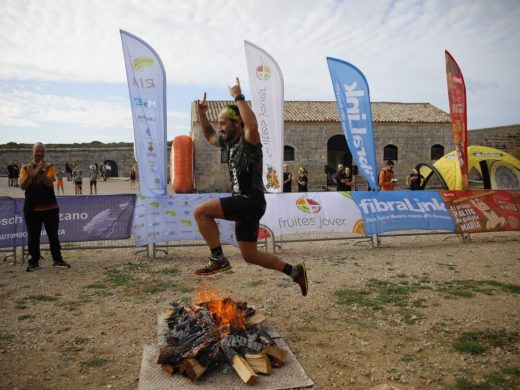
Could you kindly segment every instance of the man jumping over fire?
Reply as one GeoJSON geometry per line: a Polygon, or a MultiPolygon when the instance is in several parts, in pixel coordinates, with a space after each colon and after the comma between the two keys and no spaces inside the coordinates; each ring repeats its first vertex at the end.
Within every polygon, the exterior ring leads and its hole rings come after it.
{"type": "Polygon", "coordinates": [[[230,94],[237,104],[228,106],[220,112],[218,118],[219,136],[210,124],[206,114],[208,107],[205,93],[202,101],[197,101],[197,110],[203,134],[210,144],[222,148],[227,152],[229,173],[231,182],[232,196],[210,200],[198,205],[193,212],[201,234],[211,250],[208,266],[195,271],[195,275],[211,275],[231,269],[231,265],[224,255],[219,238],[219,229],[214,219],[222,219],[235,221],[235,235],[243,258],[246,262],[282,272],[291,277],[300,287],[303,296],[307,296],[308,286],[305,263],[294,266],[282,261],[274,254],[258,251],[257,244],[259,229],[259,222],[266,209],[262,176],[263,158],[256,116],[246,101],[237,78],[234,86],[230,88],[230,94]]]}

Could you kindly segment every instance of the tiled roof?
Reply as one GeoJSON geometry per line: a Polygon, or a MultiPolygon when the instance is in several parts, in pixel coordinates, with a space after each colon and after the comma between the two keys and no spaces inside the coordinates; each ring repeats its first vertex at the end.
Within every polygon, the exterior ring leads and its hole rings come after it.
{"type": "MultiPolygon", "coordinates": [[[[405,103],[383,102],[371,102],[373,122],[378,123],[450,123],[450,118],[449,114],[437,108],[429,103],[405,103]]],[[[285,101],[284,106],[284,118],[285,122],[339,122],[339,116],[337,106],[335,101],[285,101]]],[[[216,122],[220,111],[233,101],[208,101],[208,118],[210,122],[216,122]]],[[[196,102],[192,102],[192,122],[198,121],[196,110],[196,102]]]]}

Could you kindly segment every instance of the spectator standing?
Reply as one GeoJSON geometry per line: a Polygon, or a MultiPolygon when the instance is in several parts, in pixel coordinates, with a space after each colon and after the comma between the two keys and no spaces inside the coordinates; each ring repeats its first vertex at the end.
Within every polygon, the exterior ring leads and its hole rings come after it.
{"type": "Polygon", "coordinates": [[[103,179],[103,181],[106,181],[106,177],[105,166],[103,162],[100,166],[100,172],[101,176],[103,179]]]}
{"type": "Polygon", "coordinates": [[[393,191],[395,182],[398,180],[394,178],[394,173],[393,168],[395,164],[392,160],[387,160],[384,168],[380,171],[379,178],[379,185],[382,191],[393,191]]]}
{"type": "Polygon", "coordinates": [[[337,191],[351,191],[352,175],[351,177],[349,168],[345,168],[342,164],[338,164],[337,171],[333,179],[336,184],[336,187],[337,191]]]}
{"type": "Polygon", "coordinates": [[[83,177],[82,176],[82,172],[77,164],[76,164],[72,173],[73,180],[75,185],[75,195],[82,194],[82,181],[83,177]]]}
{"type": "Polygon", "coordinates": [[[73,172],[72,166],[70,162],[71,161],[66,161],[65,166],[65,171],[67,179],[67,181],[71,181],[72,179],[72,170],[73,172]]]}
{"type": "Polygon", "coordinates": [[[64,195],[63,175],[63,172],[60,167],[57,172],[56,175],[56,179],[57,193],[59,196],[60,189],[60,187],[63,195],[64,195]]]}
{"type": "Polygon", "coordinates": [[[417,169],[413,169],[412,173],[408,176],[406,180],[406,184],[410,186],[410,190],[421,190],[421,186],[424,180],[424,176],[420,174],[418,170],[417,169]]]}
{"type": "Polygon", "coordinates": [[[111,171],[112,169],[111,165],[110,165],[107,160],[107,162],[105,162],[105,175],[107,181],[111,175],[111,171]]]}
{"type": "Polygon", "coordinates": [[[33,146],[33,158],[32,162],[24,165],[21,170],[19,182],[21,189],[25,191],[24,213],[24,217],[27,229],[28,241],[28,251],[31,257],[25,271],[30,272],[38,269],[41,257],[40,250],[40,240],[42,225],[44,226],[48,237],[54,267],[66,268],[70,268],[70,265],[64,261],[61,255],[61,247],[58,236],[59,220],[59,209],[55,195],[53,183],[55,179],[56,168],[51,163],[44,160],[45,154],[45,148],[42,143],[38,143],[33,146]]]}
{"type": "Polygon", "coordinates": [[[14,186],[13,177],[14,179],[13,169],[14,161],[12,161],[7,165],[8,181],[8,185],[9,187],[14,186]]]}
{"type": "Polygon", "coordinates": [[[308,179],[307,172],[303,166],[300,166],[298,171],[299,175],[297,179],[298,188],[298,192],[307,192],[308,190],[308,179]]]}
{"type": "Polygon", "coordinates": [[[283,192],[292,192],[292,182],[293,180],[292,175],[289,171],[289,168],[287,164],[283,164],[283,192]]]}
{"type": "Polygon", "coordinates": [[[95,162],[92,162],[90,166],[89,167],[90,189],[90,195],[94,194],[93,193],[92,190],[94,186],[95,195],[96,193],[97,195],[97,182],[98,172],[97,167],[95,162]]]}
{"type": "Polygon", "coordinates": [[[135,188],[136,186],[136,170],[134,164],[131,168],[130,173],[130,182],[131,188],[135,188]]]}
{"type": "Polygon", "coordinates": [[[16,160],[13,163],[13,185],[17,187],[19,186],[18,181],[20,173],[20,168],[16,160]]]}

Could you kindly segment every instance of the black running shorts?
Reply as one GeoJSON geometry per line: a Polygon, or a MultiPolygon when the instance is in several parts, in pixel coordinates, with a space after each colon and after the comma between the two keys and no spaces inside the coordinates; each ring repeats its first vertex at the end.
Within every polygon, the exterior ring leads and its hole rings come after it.
{"type": "Polygon", "coordinates": [[[266,204],[264,194],[259,192],[251,195],[235,195],[230,197],[220,198],[221,205],[223,210],[225,220],[235,221],[235,232],[237,241],[253,242],[257,242],[259,226],[259,222],[266,209],[266,204]]]}

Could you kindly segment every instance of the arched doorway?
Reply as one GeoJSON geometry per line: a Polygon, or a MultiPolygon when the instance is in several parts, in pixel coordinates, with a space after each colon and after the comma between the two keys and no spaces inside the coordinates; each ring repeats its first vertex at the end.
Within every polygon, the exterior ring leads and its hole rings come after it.
{"type": "Polygon", "coordinates": [[[347,144],[346,139],[344,135],[334,135],[328,139],[327,144],[327,164],[326,168],[327,178],[327,185],[333,185],[334,183],[331,176],[336,172],[337,166],[339,163],[347,167],[352,171],[352,155],[347,144]]]}
{"type": "Polygon", "coordinates": [[[111,169],[110,172],[109,177],[118,177],[118,167],[116,162],[112,160],[105,160],[104,162],[105,166],[106,164],[110,165],[111,169]]]}

